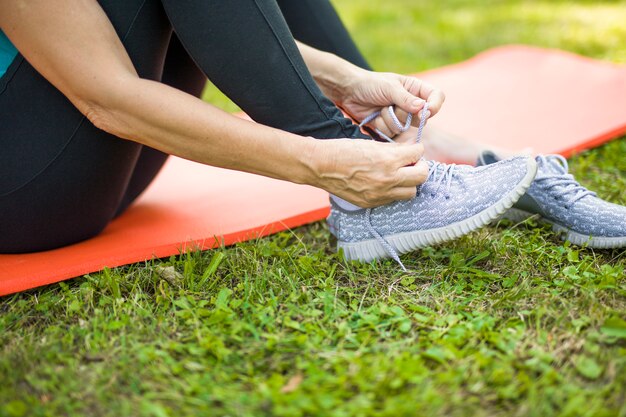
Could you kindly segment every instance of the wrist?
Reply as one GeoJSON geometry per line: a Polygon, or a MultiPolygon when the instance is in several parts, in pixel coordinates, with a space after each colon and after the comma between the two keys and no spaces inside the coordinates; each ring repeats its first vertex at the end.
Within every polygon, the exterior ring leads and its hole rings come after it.
{"type": "Polygon", "coordinates": [[[343,176],[340,172],[344,164],[337,159],[344,157],[345,151],[352,148],[345,146],[346,142],[353,142],[349,139],[316,139],[308,137],[306,152],[302,152],[302,163],[305,167],[306,177],[303,183],[332,192],[328,187],[330,183],[337,182],[343,182],[345,178],[342,181],[343,176]]]}
{"type": "Polygon", "coordinates": [[[300,167],[300,174],[298,179],[298,183],[309,185],[316,187],[320,187],[320,179],[324,170],[323,165],[326,159],[325,140],[317,139],[310,137],[304,137],[302,143],[302,147],[299,151],[297,156],[300,167]]]}
{"type": "Polygon", "coordinates": [[[313,73],[313,76],[325,95],[335,103],[342,103],[351,93],[358,82],[367,72],[367,71],[352,64],[332,54],[326,53],[328,59],[325,65],[317,71],[313,73]]]}
{"type": "Polygon", "coordinates": [[[283,142],[285,147],[278,153],[285,156],[282,163],[274,164],[275,168],[279,168],[279,173],[274,177],[296,183],[310,185],[319,188],[320,182],[320,176],[323,171],[323,162],[325,158],[324,154],[326,151],[324,146],[326,141],[310,137],[306,137],[288,133],[287,141],[283,142]]]}
{"type": "Polygon", "coordinates": [[[349,63],[347,64],[349,65],[342,69],[341,73],[337,75],[335,95],[332,100],[339,105],[345,102],[348,98],[352,96],[358,85],[366,78],[368,71],[349,63]]]}

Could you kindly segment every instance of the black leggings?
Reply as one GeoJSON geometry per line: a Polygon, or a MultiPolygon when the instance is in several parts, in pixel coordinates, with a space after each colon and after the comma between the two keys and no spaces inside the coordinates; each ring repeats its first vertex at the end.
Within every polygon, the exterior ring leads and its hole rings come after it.
{"type": "MultiPolygon", "coordinates": [[[[199,97],[207,77],[257,122],[299,134],[320,138],[363,137],[362,133],[321,92],[310,75],[298,51],[292,36],[316,48],[332,52],[363,67],[367,66],[328,0],[243,0],[237,1],[165,0],[100,0],[101,4],[123,43],[140,77],[159,81],[199,97]]],[[[167,155],[146,146],[117,138],[96,128],[59,92],[18,55],[0,82],[0,253],[22,253],[57,248],[95,236],[117,215],[123,212],[149,184],[165,162],[167,155]]]]}

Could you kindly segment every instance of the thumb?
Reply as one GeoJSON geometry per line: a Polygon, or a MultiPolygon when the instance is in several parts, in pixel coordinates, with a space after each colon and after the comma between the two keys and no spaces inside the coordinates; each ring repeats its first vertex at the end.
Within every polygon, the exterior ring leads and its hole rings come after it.
{"type": "Polygon", "coordinates": [[[395,105],[405,111],[405,112],[414,114],[421,110],[424,105],[425,101],[419,97],[415,96],[409,92],[400,84],[392,91],[392,100],[395,105]]]}
{"type": "Polygon", "coordinates": [[[400,144],[396,147],[398,158],[398,162],[403,166],[411,166],[417,164],[423,156],[424,152],[423,144],[419,143],[415,143],[411,144],[400,144]]]}

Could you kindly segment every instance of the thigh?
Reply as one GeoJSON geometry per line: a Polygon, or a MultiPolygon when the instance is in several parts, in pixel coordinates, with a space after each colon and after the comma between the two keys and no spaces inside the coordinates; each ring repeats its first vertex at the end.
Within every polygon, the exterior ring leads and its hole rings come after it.
{"type": "Polygon", "coordinates": [[[363,137],[358,128],[345,118],[333,103],[322,94],[305,65],[287,25],[275,0],[240,0],[236,1],[204,0],[162,0],[169,18],[181,41],[194,60],[210,80],[253,119],[260,123],[295,133],[320,138],[363,137]]]}
{"type": "MultiPolygon", "coordinates": [[[[103,229],[113,216],[120,203],[141,149],[140,145],[114,137],[96,128],[57,90],[34,70],[19,54],[0,82],[0,189],[0,253],[30,252],[62,246],[93,236],[103,229]]],[[[171,29],[158,0],[102,0],[101,4],[121,38],[140,76],[157,80],[161,78],[164,58],[171,29]]]]}

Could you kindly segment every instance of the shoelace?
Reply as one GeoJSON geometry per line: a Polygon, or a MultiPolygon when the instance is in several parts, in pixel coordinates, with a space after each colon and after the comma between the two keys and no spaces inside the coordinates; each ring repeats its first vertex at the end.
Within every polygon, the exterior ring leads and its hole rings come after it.
{"type": "Polygon", "coordinates": [[[568,164],[566,159],[560,155],[541,155],[537,157],[538,163],[548,166],[557,171],[544,174],[535,178],[535,181],[544,183],[547,189],[551,189],[559,186],[563,187],[563,195],[567,196],[571,195],[571,197],[565,201],[565,207],[568,208],[573,204],[586,196],[596,196],[595,192],[590,191],[578,183],[571,174],[568,173],[568,164]]]}
{"type": "MultiPolygon", "coordinates": [[[[409,113],[407,119],[403,125],[397,117],[394,111],[394,106],[388,106],[387,111],[394,124],[401,133],[406,132],[411,126],[413,114],[409,113]]],[[[416,143],[420,143],[423,130],[426,120],[430,117],[430,113],[428,110],[429,104],[426,102],[421,112],[421,119],[418,128],[416,143]]],[[[381,111],[376,111],[365,118],[359,125],[361,128],[369,123],[381,115],[381,111]]],[[[387,141],[393,143],[396,141],[389,137],[377,128],[374,128],[376,133],[387,141]]]]}
{"type": "MultiPolygon", "coordinates": [[[[432,194],[434,197],[445,180],[446,186],[446,198],[449,198],[449,191],[455,166],[454,164],[447,165],[441,164],[435,161],[431,161],[427,179],[433,178],[436,183],[436,187],[432,194]],[[441,175],[437,175],[440,171],[441,175]]],[[[399,255],[392,245],[373,227],[371,219],[371,209],[367,208],[365,213],[366,225],[370,233],[381,245],[394,261],[398,263],[406,273],[407,269],[401,261],[399,255]]],[[[410,112],[404,125],[399,120],[394,112],[393,106],[389,106],[387,110],[390,117],[400,132],[405,132],[410,128],[413,116],[410,112]]],[[[420,115],[420,121],[416,138],[416,143],[420,143],[423,131],[426,121],[430,115],[428,108],[428,103],[425,103],[420,115]]],[[[381,115],[380,110],[366,117],[358,126],[362,127],[381,115]]],[[[375,129],[376,133],[389,142],[394,143],[394,141],[378,129],[375,129]]]]}

